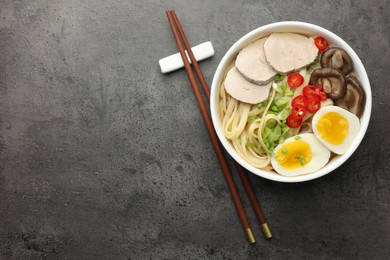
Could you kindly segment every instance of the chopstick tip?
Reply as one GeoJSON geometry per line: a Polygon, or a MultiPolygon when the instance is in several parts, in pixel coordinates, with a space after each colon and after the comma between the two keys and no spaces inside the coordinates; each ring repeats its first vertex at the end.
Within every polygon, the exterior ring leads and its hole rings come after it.
{"type": "Polygon", "coordinates": [[[245,233],[247,240],[250,244],[254,244],[256,242],[254,236],[250,227],[246,229],[245,228],[245,233]]]}
{"type": "Polygon", "coordinates": [[[266,239],[268,239],[272,238],[272,234],[269,227],[267,223],[266,222],[262,224],[261,225],[261,229],[266,239]]]}

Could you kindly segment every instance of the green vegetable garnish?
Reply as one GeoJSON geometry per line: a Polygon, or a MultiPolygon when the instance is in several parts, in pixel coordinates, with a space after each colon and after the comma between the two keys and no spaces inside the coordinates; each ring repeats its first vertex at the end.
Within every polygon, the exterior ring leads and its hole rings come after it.
{"type": "Polygon", "coordinates": [[[278,140],[281,135],[281,127],[278,125],[277,125],[270,134],[271,137],[273,141],[274,141],[278,140]]]}
{"type": "Polygon", "coordinates": [[[265,152],[264,148],[260,145],[258,148],[258,151],[260,154],[265,152]]]}
{"type": "Polygon", "coordinates": [[[282,91],[280,85],[276,83],[272,83],[272,88],[278,93],[282,94],[282,91]]]}
{"type": "Polygon", "coordinates": [[[278,82],[282,81],[285,77],[285,76],[281,74],[276,74],[278,75],[274,76],[274,79],[273,77],[274,82],[278,82]]]}
{"type": "Polygon", "coordinates": [[[266,123],[266,127],[271,128],[272,128],[276,125],[277,121],[275,120],[268,120],[266,123]]]}
{"type": "Polygon", "coordinates": [[[247,144],[250,148],[254,148],[255,146],[255,144],[250,142],[249,141],[248,139],[247,144]]]}
{"type": "Polygon", "coordinates": [[[268,98],[267,101],[266,99],[265,101],[258,103],[257,107],[258,105],[258,108],[262,108],[267,106],[269,102],[268,98]]]}
{"type": "Polygon", "coordinates": [[[271,111],[278,112],[279,112],[279,107],[276,105],[272,105],[271,107],[271,111]]]}
{"type": "Polygon", "coordinates": [[[276,100],[275,103],[276,106],[280,107],[288,103],[291,99],[289,97],[283,96],[285,97],[282,97],[276,100]]]}
{"type": "Polygon", "coordinates": [[[286,82],[282,82],[282,84],[280,86],[281,92],[284,93],[286,91],[287,87],[287,86],[286,82]]]}
{"type": "Polygon", "coordinates": [[[256,118],[257,117],[248,117],[247,121],[248,123],[252,123],[256,118]]]}
{"type": "Polygon", "coordinates": [[[288,97],[292,97],[294,95],[293,91],[292,91],[289,89],[287,89],[285,93],[286,96],[288,97]]]}
{"type": "Polygon", "coordinates": [[[264,132],[262,136],[264,137],[262,138],[267,138],[271,132],[272,131],[271,128],[267,127],[265,127],[264,130],[264,132]]]}
{"type": "Polygon", "coordinates": [[[312,66],[317,64],[318,62],[318,61],[316,58],[315,60],[311,62],[308,66],[312,66]]]}
{"type": "Polygon", "coordinates": [[[290,137],[291,137],[291,135],[290,131],[288,131],[284,133],[283,132],[282,136],[285,140],[286,139],[290,137]]]}
{"type": "Polygon", "coordinates": [[[284,148],[281,150],[282,154],[286,155],[288,153],[288,149],[286,148],[284,148]]]}
{"type": "Polygon", "coordinates": [[[289,108],[287,107],[283,109],[279,114],[280,121],[281,120],[286,120],[290,113],[291,112],[289,108]]]}
{"type": "Polygon", "coordinates": [[[303,155],[298,155],[296,158],[299,162],[301,166],[304,166],[305,162],[305,159],[303,155]]]}
{"type": "Polygon", "coordinates": [[[315,70],[314,69],[318,63],[318,60],[316,59],[310,63],[307,67],[307,71],[310,72],[311,70],[315,70]]]}
{"type": "Polygon", "coordinates": [[[285,121],[281,123],[282,132],[284,133],[289,132],[290,129],[287,125],[285,121]]]}
{"type": "Polygon", "coordinates": [[[298,135],[293,138],[296,140],[302,139],[301,138],[301,136],[298,136],[298,135]]]}

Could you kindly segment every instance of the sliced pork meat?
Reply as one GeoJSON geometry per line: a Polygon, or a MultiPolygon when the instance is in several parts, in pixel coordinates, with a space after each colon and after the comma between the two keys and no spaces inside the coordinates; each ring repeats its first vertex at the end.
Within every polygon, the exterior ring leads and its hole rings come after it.
{"type": "Polygon", "coordinates": [[[309,64],[315,60],[318,54],[318,48],[316,47],[312,38],[305,37],[305,36],[293,33],[272,33],[265,42],[264,47],[265,55],[268,62],[276,71],[283,74],[287,74],[292,71],[300,69],[309,64]]]}
{"type": "Polygon", "coordinates": [[[232,67],[227,74],[226,78],[224,83],[226,91],[234,98],[240,101],[251,104],[256,104],[265,100],[268,98],[269,93],[272,82],[268,83],[264,85],[260,85],[254,84],[246,80],[239,72],[236,67],[232,67]]]}
{"type": "Polygon", "coordinates": [[[235,63],[236,67],[243,76],[249,81],[253,83],[261,85],[262,84],[267,83],[272,80],[275,75],[276,75],[276,71],[269,65],[266,59],[264,52],[264,45],[266,38],[262,38],[248,45],[241,50],[237,56],[235,63]]]}

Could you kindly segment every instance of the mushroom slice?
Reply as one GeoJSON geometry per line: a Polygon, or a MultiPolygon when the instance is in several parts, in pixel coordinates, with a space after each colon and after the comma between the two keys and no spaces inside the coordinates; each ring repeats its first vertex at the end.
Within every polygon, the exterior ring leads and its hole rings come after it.
{"type": "Polygon", "coordinates": [[[264,50],[266,58],[269,64],[277,71],[283,74],[286,74],[292,71],[297,70],[304,67],[309,64],[315,60],[318,54],[318,49],[315,45],[313,39],[299,34],[293,33],[272,33],[266,40],[264,46],[264,50]]]}
{"type": "Polygon", "coordinates": [[[322,53],[320,63],[321,61],[321,66],[324,68],[333,68],[342,70],[345,75],[349,74],[352,71],[353,67],[352,59],[351,58],[346,51],[340,48],[336,47],[331,47],[322,53]]]}
{"type": "Polygon", "coordinates": [[[329,68],[320,68],[313,71],[310,78],[310,84],[324,86],[324,90],[328,93],[329,98],[335,100],[343,97],[346,91],[346,80],[344,75],[342,71],[337,69],[329,68]]]}
{"type": "Polygon", "coordinates": [[[264,85],[260,85],[254,84],[246,80],[239,72],[236,67],[232,67],[228,72],[225,79],[224,85],[227,92],[234,98],[240,101],[251,104],[256,104],[261,102],[267,99],[269,94],[270,88],[272,82],[264,85]]]}
{"type": "Polygon", "coordinates": [[[246,46],[241,50],[237,56],[235,63],[236,67],[243,76],[249,81],[259,85],[270,82],[276,74],[276,72],[268,63],[265,57],[264,50],[264,45],[266,38],[262,38],[246,46]]]}
{"type": "Polygon", "coordinates": [[[299,133],[313,133],[312,127],[312,123],[310,120],[310,123],[307,119],[305,122],[304,120],[299,130],[299,133]]]}
{"type": "Polygon", "coordinates": [[[335,104],[348,110],[352,113],[354,113],[358,118],[359,116],[359,119],[363,112],[365,104],[365,93],[361,85],[361,84],[357,78],[353,76],[347,76],[346,81],[347,89],[345,94],[342,98],[335,100],[335,104]]]}

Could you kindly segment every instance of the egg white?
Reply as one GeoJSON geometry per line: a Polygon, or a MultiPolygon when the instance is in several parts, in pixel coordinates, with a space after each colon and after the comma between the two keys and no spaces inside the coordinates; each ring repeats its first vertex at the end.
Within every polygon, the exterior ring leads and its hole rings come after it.
{"type": "Polygon", "coordinates": [[[352,113],[340,107],[336,106],[328,106],[320,109],[313,117],[312,126],[314,135],[319,139],[321,143],[334,153],[341,155],[345,153],[351,145],[358,133],[360,129],[360,122],[358,117],[352,113]],[[319,118],[329,112],[335,112],[346,118],[349,124],[349,130],[347,135],[345,139],[342,143],[338,145],[332,144],[322,138],[321,137],[316,126],[319,118]]]}
{"type": "Polygon", "coordinates": [[[322,168],[329,161],[330,155],[330,151],[318,141],[318,139],[311,133],[303,133],[296,136],[286,139],[283,143],[278,145],[274,150],[275,155],[281,149],[284,144],[298,140],[308,143],[311,148],[312,152],[312,158],[310,162],[300,168],[293,170],[289,170],[282,167],[278,162],[275,156],[272,156],[271,161],[272,166],[276,172],[284,176],[289,176],[289,177],[301,175],[314,172],[322,168]]]}

